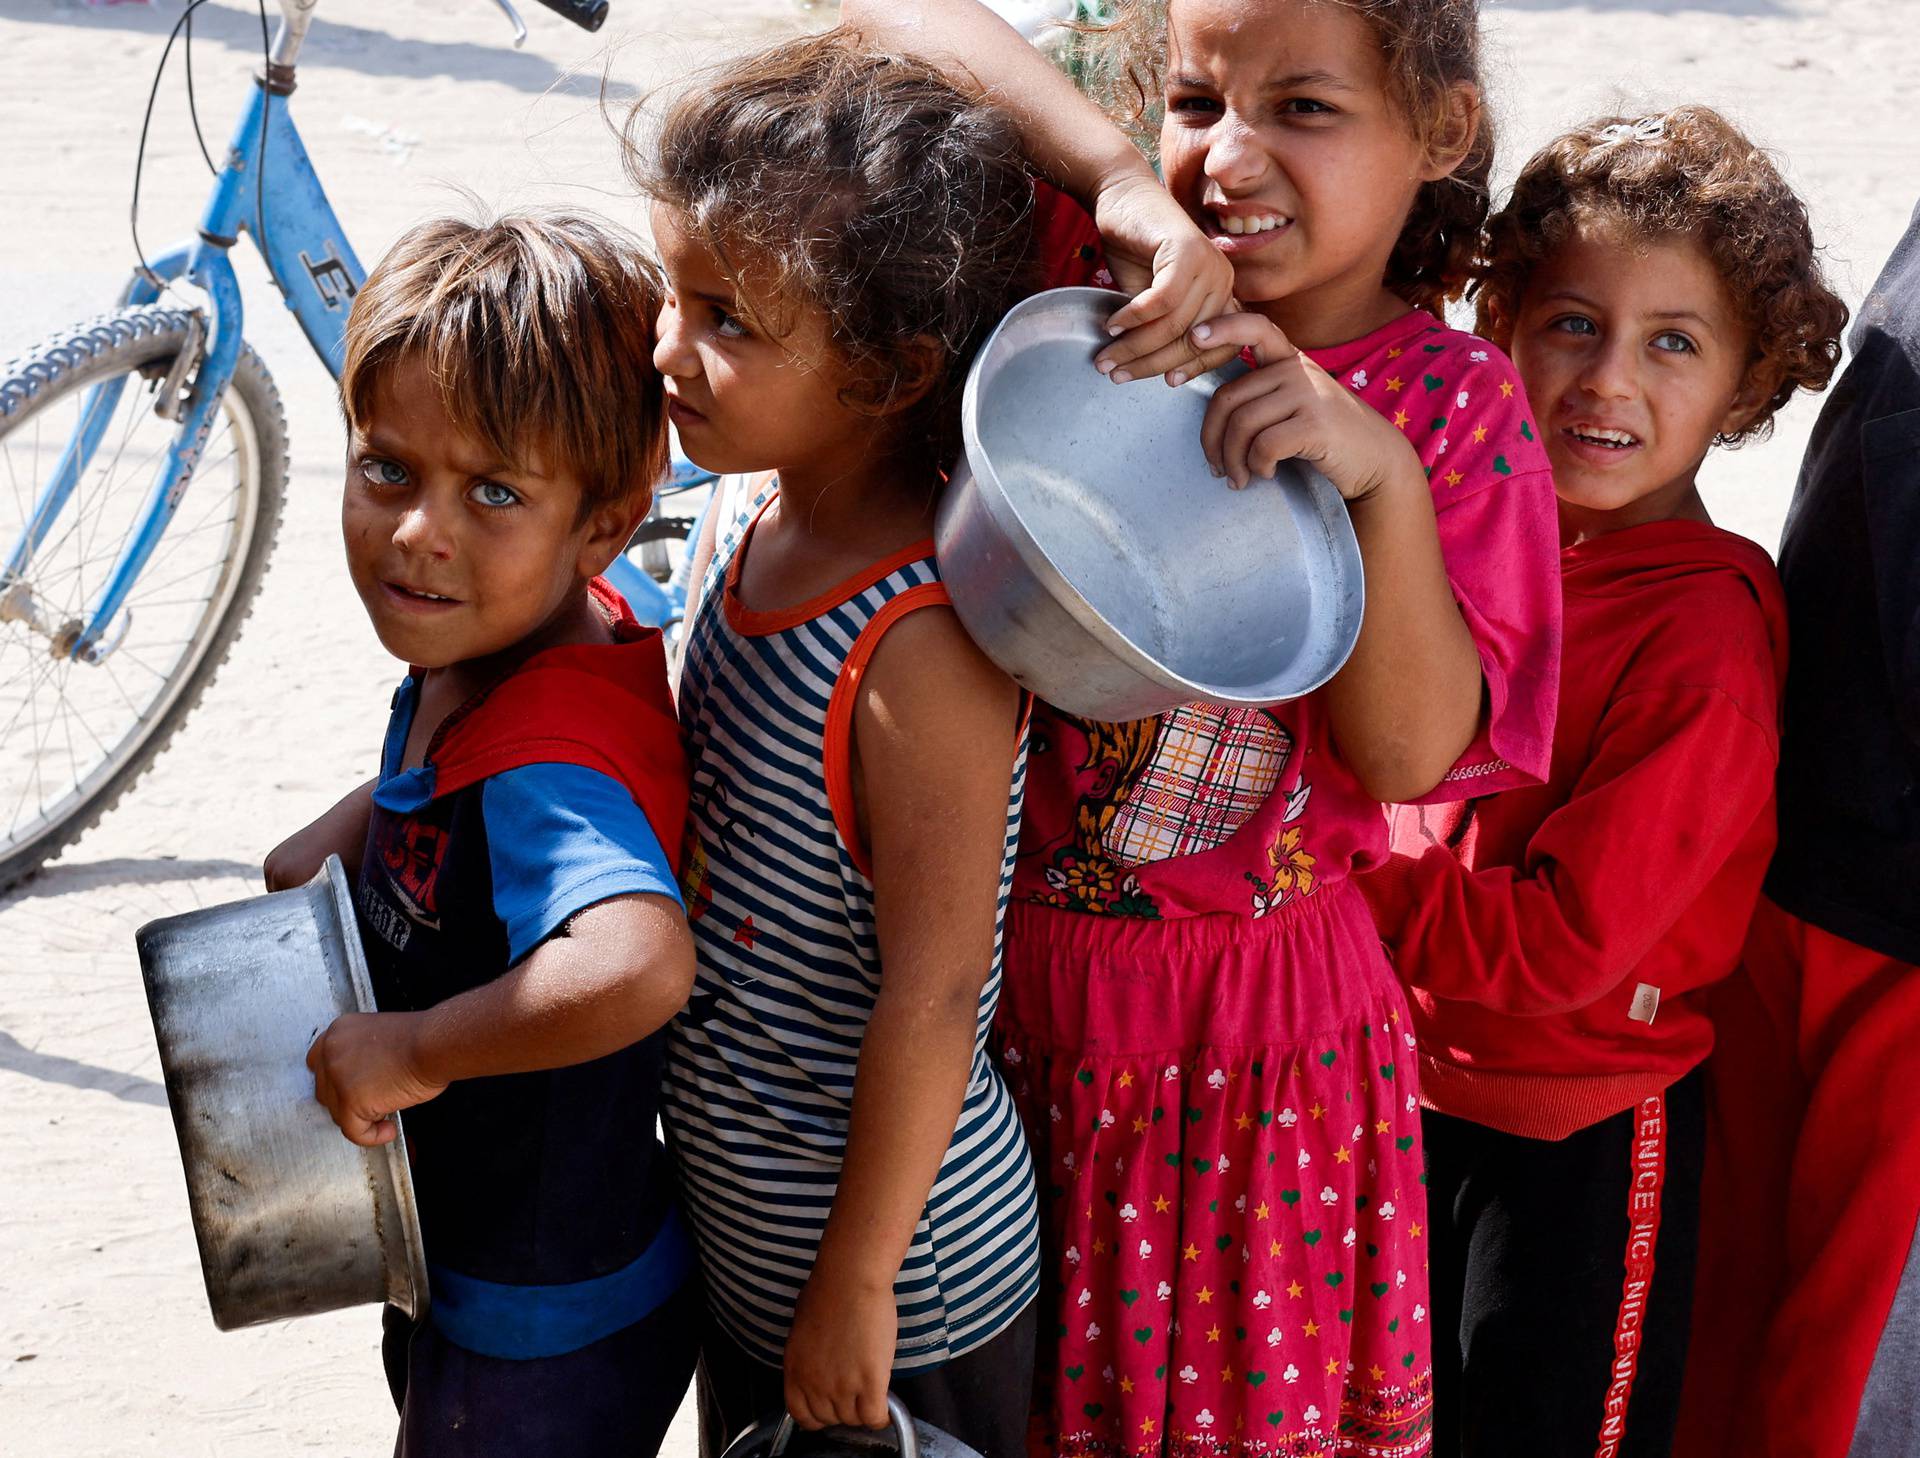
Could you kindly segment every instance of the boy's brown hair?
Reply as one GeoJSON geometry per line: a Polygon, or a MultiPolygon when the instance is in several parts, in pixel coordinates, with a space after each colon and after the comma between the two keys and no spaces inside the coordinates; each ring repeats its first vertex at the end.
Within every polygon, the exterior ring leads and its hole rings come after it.
{"type": "Polygon", "coordinates": [[[821,309],[849,380],[840,397],[850,407],[880,415],[902,405],[898,445],[945,468],[959,454],[958,405],[970,356],[1023,292],[1030,265],[1033,188],[1016,127],[1000,110],[962,93],[926,61],[872,50],[843,30],[781,43],[734,60],[690,89],[669,108],[654,138],[647,103],[635,106],[622,129],[628,173],[643,196],[675,213],[689,233],[712,253],[734,286],[746,321],[776,339],[786,333],[794,304],[821,309]]]}
{"type": "Polygon", "coordinates": [[[479,223],[441,217],[408,230],[371,272],[354,302],[346,330],[340,394],[350,431],[363,427],[382,377],[405,357],[422,359],[439,388],[449,419],[508,463],[568,469],[583,484],[579,516],[651,491],[667,468],[668,444],[663,389],[652,359],[654,327],[662,296],[656,274],[637,240],[601,219],[570,212],[519,213],[479,223]]]}
{"type": "Polygon", "coordinates": [[[1689,105],[1642,117],[1608,116],[1566,133],[1538,152],[1523,169],[1506,204],[1489,222],[1483,276],[1475,289],[1479,333],[1508,348],[1532,271],[1584,225],[1615,230],[1627,241],[1692,240],[1704,248],[1754,338],[1749,368],[1765,402],[1750,423],[1718,442],[1727,446],[1770,433],[1773,415],[1801,388],[1822,390],[1838,365],[1848,310],[1826,283],[1805,206],[1767,155],[1724,118],[1707,107],[1689,105]]]}

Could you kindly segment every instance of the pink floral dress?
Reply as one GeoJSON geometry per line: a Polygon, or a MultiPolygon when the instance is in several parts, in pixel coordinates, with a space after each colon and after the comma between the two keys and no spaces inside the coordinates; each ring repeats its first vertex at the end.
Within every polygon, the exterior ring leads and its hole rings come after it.
{"type": "MultiPolygon", "coordinates": [[[[1043,1199],[1046,1280],[1036,1440],[1067,1455],[1424,1454],[1431,1445],[1424,1181],[1411,1021],[1367,910],[1349,878],[1385,857],[1386,820],[1339,757],[1320,695],[1257,711],[1190,705],[1149,721],[1108,725],[1037,711],[998,1029],[1000,1050],[1033,1144],[1043,1199]]],[[[1316,359],[1408,433],[1430,474],[1449,574],[1481,655],[1490,706],[1479,738],[1429,799],[1458,799],[1540,780],[1548,766],[1559,647],[1558,546],[1550,473],[1512,365],[1489,344],[1415,313],[1316,359]]]]}

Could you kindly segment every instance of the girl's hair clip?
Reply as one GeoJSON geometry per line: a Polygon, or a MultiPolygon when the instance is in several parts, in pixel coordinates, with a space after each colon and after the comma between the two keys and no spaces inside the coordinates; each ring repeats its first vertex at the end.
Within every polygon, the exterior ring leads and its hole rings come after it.
{"type": "Polygon", "coordinates": [[[1647,117],[1631,122],[1614,123],[1600,129],[1595,149],[1630,141],[1657,143],[1665,138],[1665,123],[1662,117],[1647,117]]]}

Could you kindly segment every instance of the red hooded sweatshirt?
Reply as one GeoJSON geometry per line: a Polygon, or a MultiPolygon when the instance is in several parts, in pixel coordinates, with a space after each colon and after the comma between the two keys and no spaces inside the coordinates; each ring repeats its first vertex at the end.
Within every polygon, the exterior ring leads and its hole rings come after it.
{"type": "Polygon", "coordinates": [[[1393,857],[1360,884],[1413,1001],[1424,1099],[1434,1109],[1524,1137],[1561,1139],[1665,1089],[1707,1057],[1713,1041],[1701,991],[1734,968],[1776,838],[1772,796],[1787,642],[1785,603],[1771,560],[1752,542],[1707,524],[1674,519],[1620,530],[1563,550],[1564,654],[1549,781],[1462,806],[1402,807],[1394,812],[1393,857]]]}

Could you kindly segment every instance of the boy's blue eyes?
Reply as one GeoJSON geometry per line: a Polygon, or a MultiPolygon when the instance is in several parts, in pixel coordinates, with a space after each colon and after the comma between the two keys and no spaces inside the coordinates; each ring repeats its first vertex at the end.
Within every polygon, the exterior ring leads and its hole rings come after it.
{"type": "Polygon", "coordinates": [[[477,484],[469,493],[470,497],[489,507],[502,507],[518,504],[519,498],[513,490],[496,482],[484,481],[477,484]]]}
{"type": "MultiPolygon", "coordinates": [[[[375,486],[396,487],[408,484],[410,478],[406,468],[397,462],[378,457],[363,457],[357,465],[364,480],[375,486]]],[[[521,499],[514,489],[495,481],[481,481],[471,488],[467,494],[470,499],[490,508],[501,508],[520,504],[521,499]]]]}

